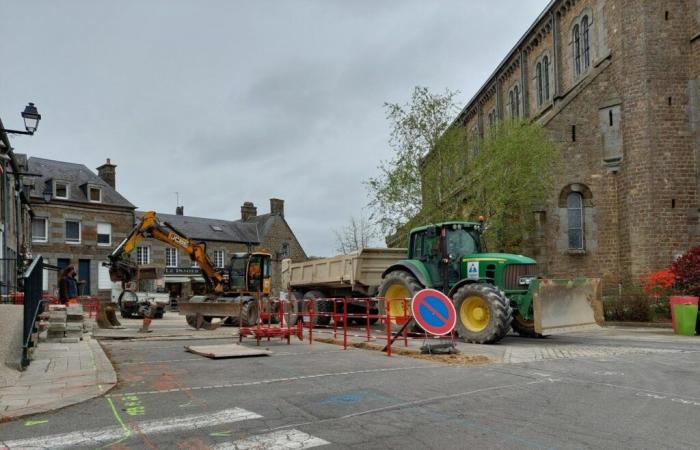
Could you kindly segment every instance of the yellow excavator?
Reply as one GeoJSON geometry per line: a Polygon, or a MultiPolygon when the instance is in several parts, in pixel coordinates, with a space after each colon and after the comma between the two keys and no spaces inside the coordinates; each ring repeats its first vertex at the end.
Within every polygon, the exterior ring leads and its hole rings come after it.
{"type": "Polygon", "coordinates": [[[217,269],[207,255],[206,242],[195,242],[168,222],[160,222],[154,211],[147,211],[130,233],[110,254],[108,265],[111,281],[127,283],[135,278],[138,272],[138,266],[128,257],[140,241],[147,238],[157,239],[184,252],[198,265],[205,283],[205,290],[187,301],[178,303],[180,315],[185,315],[188,324],[197,329],[216,329],[221,323],[213,323],[212,319],[219,318],[235,325],[250,326],[257,324],[260,319],[260,308],[261,300],[269,296],[271,291],[271,279],[270,272],[271,254],[260,251],[251,251],[251,244],[248,252],[234,253],[231,257],[228,265],[222,269],[217,269]]]}

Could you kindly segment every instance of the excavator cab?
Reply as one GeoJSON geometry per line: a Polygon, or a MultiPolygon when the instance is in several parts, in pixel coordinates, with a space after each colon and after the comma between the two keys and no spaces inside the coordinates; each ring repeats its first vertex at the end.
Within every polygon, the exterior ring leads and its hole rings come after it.
{"type": "Polygon", "coordinates": [[[229,290],[236,291],[261,292],[264,294],[269,294],[271,285],[270,270],[271,257],[268,253],[255,252],[253,253],[237,253],[232,256],[231,260],[229,276],[229,290]]]}

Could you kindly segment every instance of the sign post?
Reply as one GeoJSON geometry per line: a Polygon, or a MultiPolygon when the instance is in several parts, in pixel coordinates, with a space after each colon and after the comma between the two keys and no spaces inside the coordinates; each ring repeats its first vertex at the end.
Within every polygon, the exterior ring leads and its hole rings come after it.
{"type": "Polygon", "coordinates": [[[439,291],[432,289],[424,289],[415,294],[411,303],[412,315],[417,324],[428,333],[433,335],[442,336],[452,332],[456,325],[456,311],[452,302],[446,295],[439,291]]]}

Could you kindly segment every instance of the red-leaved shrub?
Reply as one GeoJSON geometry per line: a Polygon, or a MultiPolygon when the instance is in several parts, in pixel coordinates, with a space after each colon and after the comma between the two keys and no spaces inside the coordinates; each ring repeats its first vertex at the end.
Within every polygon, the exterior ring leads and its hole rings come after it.
{"type": "Polygon", "coordinates": [[[684,294],[695,296],[700,296],[700,246],[689,250],[674,262],[671,267],[671,270],[675,276],[678,290],[684,294]]]}

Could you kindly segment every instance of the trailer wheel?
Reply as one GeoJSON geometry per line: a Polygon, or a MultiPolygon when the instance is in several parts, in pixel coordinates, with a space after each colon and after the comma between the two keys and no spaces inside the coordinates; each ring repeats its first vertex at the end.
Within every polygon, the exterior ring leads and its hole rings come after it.
{"type": "Polygon", "coordinates": [[[465,285],[458,289],[453,298],[457,315],[457,322],[456,329],[461,339],[466,342],[482,344],[489,344],[497,342],[505,336],[510,329],[512,320],[512,310],[507,299],[500,290],[489,284],[476,283],[465,285]]]}
{"type": "MultiPolygon", "coordinates": [[[[313,323],[314,326],[326,326],[330,324],[331,318],[332,307],[329,301],[325,299],[325,295],[320,291],[316,290],[308,291],[304,296],[304,300],[314,300],[313,323]]],[[[309,314],[312,302],[306,301],[304,303],[303,310],[305,314],[309,314]]]]}
{"type": "MultiPolygon", "coordinates": [[[[406,319],[397,319],[411,314],[411,305],[410,300],[422,287],[415,277],[405,271],[398,270],[388,273],[383,279],[378,291],[379,296],[384,298],[385,302],[379,302],[378,305],[379,314],[386,315],[386,308],[385,301],[389,306],[389,312],[392,318],[391,323],[392,329],[396,330],[400,329],[406,319]]],[[[411,330],[420,331],[419,325],[414,325],[411,330]]]]}
{"type": "Polygon", "coordinates": [[[290,297],[285,305],[284,311],[285,323],[287,326],[291,326],[296,325],[301,318],[301,314],[300,314],[303,310],[303,294],[298,291],[291,291],[290,297]]]}
{"type": "Polygon", "coordinates": [[[529,321],[524,319],[519,312],[514,312],[513,317],[512,326],[513,330],[523,337],[538,338],[544,338],[544,335],[540,334],[535,331],[534,321],[532,320],[529,321]]]}
{"type": "Polygon", "coordinates": [[[253,326],[257,324],[259,319],[259,313],[258,302],[255,300],[249,300],[245,301],[241,307],[241,322],[240,326],[246,327],[253,326]]]}

